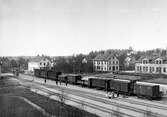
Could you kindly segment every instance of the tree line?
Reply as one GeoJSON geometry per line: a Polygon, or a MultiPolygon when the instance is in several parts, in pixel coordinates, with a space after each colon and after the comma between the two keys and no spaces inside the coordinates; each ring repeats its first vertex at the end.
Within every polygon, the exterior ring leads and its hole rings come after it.
{"type": "MultiPolygon", "coordinates": [[[[54,65],[52,69],[66,73],[90,73],[94,72],[93,63],[93,59],[99,54],[101,54],[107,52],[115,54],[119,60],[120,66],[120,70],[134,70],[135,64],[136,61],[141,57],[146,55],[148,56],[155,55],[162,56],[166,56],[167,54],[167,50],[165,49],[159,49],[159,48],[151,50],[143,51],[136,51],[133,53],[131,53],[131,52],[135,51],[131,48],[127,49],[112,49],[96,51],[92,51],[88,54],[80,54],[69,56],[55,57],[55,59],[52,57],[50,57],[50,60],[53,60],[54,65]],[[132,54],[129,56],[134,59],[132,60],[134,61],[130,62],[129,66],[126,66],[126,59],[129,55],[127,54],[130,53],[132,54]]],[[[18,68],[21,70],[27,70],[28,68],[28,64],[29,58],[23,57],[18,57],[14,58],[10,57],[0,57],[0,61],[2,61],[2,72],[9,72],[13,70],[14,68],[18,68]]],[[[47,57],[49,57],[48,55],[47,57]]]]}

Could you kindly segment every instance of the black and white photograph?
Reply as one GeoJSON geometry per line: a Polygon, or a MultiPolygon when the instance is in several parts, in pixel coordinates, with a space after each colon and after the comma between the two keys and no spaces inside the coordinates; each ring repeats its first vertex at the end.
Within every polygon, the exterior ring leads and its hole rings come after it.
{"type": "Polygon", "coordinates": [[[167,0],[0,0],[0,117],[167,117],[167,0]]]}

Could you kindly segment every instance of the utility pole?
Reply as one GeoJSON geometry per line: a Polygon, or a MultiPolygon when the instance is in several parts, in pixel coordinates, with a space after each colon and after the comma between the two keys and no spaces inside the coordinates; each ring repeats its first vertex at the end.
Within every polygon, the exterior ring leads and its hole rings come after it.
{"type": "Polygon", "coordinates": [[[0,79],[1,77],[1,73],[2,61],[0,61],[0,79]]]}

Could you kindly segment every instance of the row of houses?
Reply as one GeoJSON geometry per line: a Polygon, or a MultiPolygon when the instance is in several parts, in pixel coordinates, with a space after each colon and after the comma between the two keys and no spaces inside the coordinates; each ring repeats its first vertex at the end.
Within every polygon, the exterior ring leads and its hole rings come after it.
{"type": "MultiPolygon", "coordinates": [[[[136,61],[135,62],[135,72],[140,73],[146,73],[163,74],[167,74],[167,57],[155,56],[142,56],[136,61]]],[[[113,54],[109,52],[103,52],[105,53],[98,54],[93,60],[94,71],[99,72],[115,72],[120,71],[120,62],[116,54],[113,54]]],[[[51,68],[53,65],[52,59],[45,57],[38,56],[32,59],[28,62],[28,69],[29,71],[33,71],[34,69],[43,68],[51,68]]]]}
{"type": "MultiPolygon", "coordinates": [[[[133,61],[134,65],[134,69],[133,70],[137,73],[144,73],[161,74],[167,74],[167,58],[166,56],[164,57],[156,55],[152,56],[143,56],[138,59],[139,60],[134,60],[134,58],[129,58],[129,56],[124,60],[127,61],[133,61]]],[[[112,54],[105,53],[101,54],[95,57],[95,59],[93,61],[94,69],[95,71],[110,72],[118,71],[120,70],[120,66],[118,57],[117,56],[113,54],[112,54]]],[[[127,64],[126,62],[125,66],[127,64]]]]}

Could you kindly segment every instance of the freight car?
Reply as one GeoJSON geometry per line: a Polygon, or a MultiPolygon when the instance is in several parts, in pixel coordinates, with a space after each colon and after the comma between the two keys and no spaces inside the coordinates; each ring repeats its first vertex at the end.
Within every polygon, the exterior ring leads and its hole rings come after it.
{"type": "Polygon", "coordinates": [[[34,74],[36,77],[40,77],[40,69],[34,69],[34,74]]]}
{"type": "Polygon", "coordinates": [[[135,81],[131,80],[127,80],[117,79],[114,79],[110,80],[110,89],[115,92],[128,95],[132,95],[133,93],[133,88],[135,81]]]}
{"type": "Polygon", "coordinates": [[[58,76],[58,80],[61,82],[67,82],[68,80],[68,75],[64,74],[58,76]]]}
{"type": "Polygon", "coordinates": [[[73,84],[77,85],[75,84],[80,84],[81,82],[81,75],[73,74],[69,74],[67,77],[69,83],[73,84]]]}
{"type": "Polygon", "coordinates": [[[40,77],[47,79],[47,70],[43,69],[40,69],[40,77]]]}
{"type": "Polygon", "coordinates": [[[89,87],[100,89],[102,89],[108,91],[109,89],[109,85],[110,87],[109,82],[110,84],[110,79],[108,78],[99,78],[93,77],[95,78],[89,78],[89,84],[88,82],[89,87]]]}
{"type": "Polygon", "coordinates": [[[52,70],[48,70],[47,73],[47,79],[56,80],[58,80],[58,76],[61,75],[61,72],[59,72],[52,70]]]}
{"type": "Polygon", "coordinates": [[[160,99],[161,97],[160,88],[159,90],[159,85],[149,84],[142,82],[136,82],[134,86],[134,94],[136,94],[138,98],[139,97],[143,97],[151,100],[154,99],[160,99]]]}

